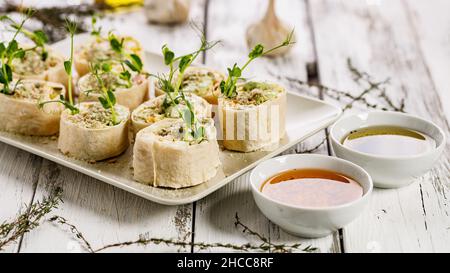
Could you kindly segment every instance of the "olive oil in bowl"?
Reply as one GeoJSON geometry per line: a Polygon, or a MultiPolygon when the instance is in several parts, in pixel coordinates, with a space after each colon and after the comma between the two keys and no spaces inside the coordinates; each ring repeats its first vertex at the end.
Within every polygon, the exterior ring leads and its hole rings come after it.
{"type": "Polygon", "coordinates": [[[425,153],[436,148],[436,141],[426,134],[413,130],[401,127],[391,126],[373,126],[358,129],[351,132],[342,139],[342,144],[346,147],[356,151],[373,155],[390,157],[407,156],[413,156],[425,153]]]}

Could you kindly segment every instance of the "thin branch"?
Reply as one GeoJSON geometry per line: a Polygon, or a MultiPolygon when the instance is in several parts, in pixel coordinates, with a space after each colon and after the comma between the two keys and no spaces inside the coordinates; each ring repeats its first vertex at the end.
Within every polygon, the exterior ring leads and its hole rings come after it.
{"type": "Polygon", "coordinates": [[[177,240],[166,238],[149,238],[141,234],[138,239],[127,241],[108,244],[94,250],[91,245],[77,227],[69,223],[66,219],[60,216],[55,216],[50,219],[50,221],[69,227],[70,232],[75,235],[75,238],[82,242],[82,243],[89,252],[94,253],[100,252],[109,249],[134,245],[142,245],[144,246],[152,244],[157,245],[163,244],[168,246],[189,247],[196,247],[202,250],[212,248],[224,248],[243,251],[268,251],[272,249],[277,252],[290,252],[294,250],[300,250],[306,252],[310,252],[317,251],[317,248],[309,245],[301,249],[301,244],[299,243],[290,245],[280,244],[273,244],[265,237],[249,228],[248,226],[242,223],[236,212],[235,221],[235,226],[243,229],[242,232],[254,236],[260,240],[262,244],[256,245],[248,243],[240,245],[225,243],[206,243],[202,242],[194,243],[181,240],[177,240]]]}
{"type": "Polygon", "coordinates": [[[352,74],[354,80],[361,85],[365,83],[368,86],[358,95],[353,95],[349,90],[340,90],[317,83],[306,82],[296,78],[285,76],[277,75],[271,72],[270,74],[280,80],[286,80],[299,86],[309,88],[315,87],[322,91],[324,95],[341,102],[344,102],[343,98],[350,99],[350,102],[346,103],[343,107],[344,110],[351,108],[354,104],[358,102],[364,105],[368,108],[380,110],[389,110],[388,108],[382,105],[369,102],[366,97],[368,95],[376,92],[378,96],[384,100],[391,109],[395,111],[404,112],[404,99],[402,99],[400,106],[395,105],[390,97],[387,95],[385,85],[389,84],[390,80],[389,78],[378,82],[373,80],[371,76],[366,72],[360,71],[349,61],[347,61],[348,68],[352,74]]]}
{"type": "Polygon", "coordinates": [[[51,222],[57,223],[69,227],[70,231],[75,235],[77,239],[81,240],[84,244],[85,248],[90,252],[93,253],[94,251],[91,245],[83,235],[78,229],[77,227],[72,224],[69,223],[64,217],[58,216],[54,216],[49,219],[50,223],[51,222]]]}
{"type": "Polygon", "coordinates": [[[43,217],[49,213],[54,209],[58,207],[59,203],[62,202],[61,197],[62,192],[61,188],[57,188],[54,192],[47,197],[45,197],[42,201],[38,201],[32,204],[25,209],[16,219],[11,222],[3,222],[0,226],[0,250],[8,244],[15,241],[21,237],[35,228],[39,226],[43,217]]]}
{"type": "MultiPolygon", "coordinates": [[[[64,29],[65,19],[73,16],[79,18],[87,17],[101,12],[108,7],[96,4],[81,4],[77,5],[59,6],[37,8],[33,18],[34,19],[42,23],[43,30],[47,35],[51,43],[64,39],[67,35],[67,33],[64,29]]],[[[14,3],[11,1],[6,1],[2,4],[0,4],[0,14],[4,13],[21,12],[27,8],[19,4],[14,3]]],[[[88,27],[82,23],[77,30],[78,33],[88,31],[88,27]]]]}
{"type": "Polygon", "coordinates": [[[384,99],[389,106],[395,111],[401,112],[405,112],[404,108],[405,106],[405,100],[403,97],[399,106],[396,106],[391,99],[386,93],[386,89],[385,86],[390,82],[390,78],[386,78],[385,80],[377,82],[373,78],[369,73],[360,70],[354,66],[350,58],[347,58],[347,65],[350,72],[351,72],[354,79],[357,82],[361,85],[367,85],[369,90],[375,90],[379,91],[378,96],[384,99]]]}

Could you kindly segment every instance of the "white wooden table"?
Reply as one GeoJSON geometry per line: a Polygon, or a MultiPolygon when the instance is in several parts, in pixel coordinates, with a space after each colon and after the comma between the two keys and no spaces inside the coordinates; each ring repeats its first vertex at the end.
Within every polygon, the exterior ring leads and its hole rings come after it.
{"type": "MultiPolygon", "coordinates": [[[[369,206],[359,218],[343,229],[325,238],[308,240],[288,235],[262,215],[252,199],[247,174],[198,202],[182,206],[165,206],[156,204],[81,174],[5,144],[0,144],[0,222],[11,219],[28,204],[41,199],[57,186],[63,188],[63,204],[51,213],[65,217],[79,229],[95,248],[111,243],[137,239],[140,234],[154,237],[169,238],[192,242],[244,244],[255,240],[234,227],[234,216],[237,211],[242,221],[274,242],[299,243],[319,248],[319,252],[450,252],[450,152],[447,144],[444,154],[433,170],[408,187],[394,190],[374,190],[369,206]]],[[[247,75],[265,76],[269,79],[282,75],[281,81],[290,89],[345,105],[349,100],[342,95],[340,100],[333,99],[333,94],[314,88],[301,88],[294,82],[283,77],[289,77],[304,81],[313,81],[358,95],[365,89],[364,82],[357,84],[349,71],[347,63],[349,58],[353,65],[373,76],[375,82],[390,78],[385,90],[394,105],[400,105],[404,98],[405,111],[432,120],[449,133],[450,103],[450,0],[345,0],[280,0],[277,4],[277,13],[296,29],[297,43],[288,57],[272,60],[266,59],[255,61],[247,75]]],[[[244,59],[248,50],[245,43],[246,26],[260,18],[264,12],[266,1],[216,0],[192,0],[191,20],[204,25],[208,39],[222,39],[222,45],[204,55],[202,63],[224,68],[244,59]]],[[[104,25],[140,38],[147,50],[158,51],[165,42],[177,52],[188,52],[199,44],[193,30],[187,25],[173,27],[148,25],[142,13],[136,12],[103,21],[104,25]]],[[[5,252],[76,252],[85,250],[66,228],[44,221],[40,226],[5,248],[5,252]]],[[[180,251],[185,252],[200,251],[193,247],[177,247],[162,245],[133,246],[109,249],[109,251],[137,252],[180,251]]],[[[293,148],[289,153],[302,152],[318,146],[314,153],[332,154],[327,141],[320,145],[326,135],[324,131],[293,148]]],[[[379,91],[366,96],[369,103],[390,107],[379,91]]],[[[364,104],[357,102],[348,112],[369,110],[364,104]]],[[[215,248],[201,251],[231,251],[227,249],[215,248]]]]}

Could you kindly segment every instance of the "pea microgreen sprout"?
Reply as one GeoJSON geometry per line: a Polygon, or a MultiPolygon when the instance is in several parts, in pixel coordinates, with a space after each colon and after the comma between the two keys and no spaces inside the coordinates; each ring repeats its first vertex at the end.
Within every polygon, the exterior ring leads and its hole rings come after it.
{"type": "Polygon", "coordinates": [[[96,79],[101,96],[98,99],[102,106],[106,109],[110,109],[111,113],[111,120],[114,125],[118,124],[117,116],[114,107],[116,103],[116,99],[114,94],[110,87],[107,87],[102,76],[105,73],[109,72],[111,69],[111,65],[94,64],[90,64],[91,73],[96,79]],[[107,71],[103,70],[105,67],[107,71]]]}
{"type": "Polygon", "coordinates": [[[21,32],[25,22],[32,16],[33,12],[32,10],[28,10],[25,14],[25,16],[18,25],[11,19],[7,16],[1,16],[0,21],[6,20],[12,22],[16,25],[15,32],[13,36],[10,41],[6,45],[5,41],[0,43],[0,60],[1,64],[0,75],[0,83],[2,84],[2,88],[0,89],[0,93],[10,95],[14,94],[16,86],[21,82],[17,81],[13,89],[11,89],[10,84],[13,80],[12,65],[13,60],[17,58],[22,59],[25,55],[25,50],[21,48],[16,40],[18,34],[21,32]]]}
{"type": "Polygon", "coordinates": [[[188,54],[176,57],[174,52],[169,49],[167,45],[162,46],[162,52],[165,64],[169,67],[169,72],[165,75],[151,75],[158,79],[160,87],[166,94],[166,98],[163,104],[163,109],[173,105],[175,106],[181,102],[183,102],[187,108],[182,111],[176,107],[180,117],[184,120],[188,130],[185,134],[185,140],[189,134],[196,140],[201,141],[204,137],[204,129],[202,125],[201,127],[195,115],[193,107],[182,91],[181,87],[183,76],[186,70],[201,53],[212,48],[219,43],[217,42],[208,42],[204,36],[201,37],[201,45],[199,49],[188,54]],[[173,79],[177,71],[178,73],[176,80],[173,79]],[[177,67],[175,64],[178,62],[177,67]]]}
{"type": "Polygon", "coordinates": [[[121,64],[122,66],[122,72],[119,73],[119,78],[126,81],[127,83],[126,87],[129,88],[132,86],[131,78],[131,74],[123,65],[124,64],[121,64]]]}
{"type": "Polygon", "coordinates": [[[101,34],[102,27],[98,27],[96,26],[97,20],[97,15],[93,15],[95,16],[92,16],[91,22],[92,26],[91,35],[99,37],[101,34]]]}
{"type": "Polygon", "coordinates": [[[236,95],[236,85],[237,81],[241,78],[242,73],[253,60],[260,57],[268,54],[282,47],[288,46],[294,43],[292,40],[294,31],[292,30],[290,33],[282,43],[275,47],[265,51],[263,45],[257,44],[251,51],[248,56],[247,62],[240,68],[236,63],[231,68],[227,68],[228,72],[228,76],[226,80],[220,83],[221,92],[225,97],[231,98],[236,95]]]}
{"type": "Polygon", "coordinates": [[[27,50],[33,50],[36,48],[41,48],[41,58],[44,62],[47,59],[48,55],[45,45],[48,41],[48,37],[42,30],[30,31],[24,28],[25,21],[33,16],[36,10],[31,9],[27,9],[25,13],[25,19],[18,23],[6,16],[3,16],[4,20],[8,20],[10,23],[10,27],[16,31],[15,37],[19,33],[23,34],[35,44],[35,47],[27,50]]]}
{"type": "Polygon", "coordinates": [[[72,76],[73,56],[74,46],[74,35],[77,29],[77,23],[66,18],[66,28],[70,35],[70,56],[69,60],[64,61],[64,67],[65,71],[68,76],[68,100],[61,94],[59,100],[42,102],[38,105],[42,108],[44,104],[55,102],[63,104],[66,108],[70,110],[73,115],[79,113],[79,109],[74,105],[72,91],[73,87],[72,76]]]}

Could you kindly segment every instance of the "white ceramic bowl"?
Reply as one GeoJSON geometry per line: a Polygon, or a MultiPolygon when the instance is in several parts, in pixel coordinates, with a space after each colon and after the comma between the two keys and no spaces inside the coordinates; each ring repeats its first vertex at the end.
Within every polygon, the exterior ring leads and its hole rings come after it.
{"type": "Polygon", "coordinates": [[[431,168],[442,153],[446,143],[446,138],[444,132],[438,126],[431,122],[411,115],[395,112],[387,112],[376,111],[367,113],[351,115],[340,119],[330,128],[330,137],[334,153],[339,157],[353,162],[367,170],[374,181],[374,186],[382,188],[396,188],[408,185],[431,168]],[[431,137],[436,141],[436,148],[430,151],[420,154],[412,156],[405,156],[391,157],[373,155],[356,151],[348,148],[342,145],[341,141],[350,131],[364,127],[375,126],[384,126],[382,125],[398,126],[414,130],[425,133],[431,137]]]}
{"type": "Polygon", "coordinates": [[[273,158],[265,161],[257,165],[252,171],[250,175],[250,180],[253,196],[257,205],[264,215],[273,222],[289,233],[299,236],[309,238],[323,237],[343,227],[352,221],[361,213],[369,199],[368,198],[372,191],[373,186],[371,178],[365,170],[353,163],[334,157],[321,155],[301,154],[292,154],[273,158]],[[274,200],[264,195],[260,190],[261,185],[269,178],[280,172],[295,169],[301,169],[304,168],[312,168],[336,171],[351,177],[363,187],[363,196],[357,200],[337,206],[319,208],[303,207],[295,206],[274,200]]]}

